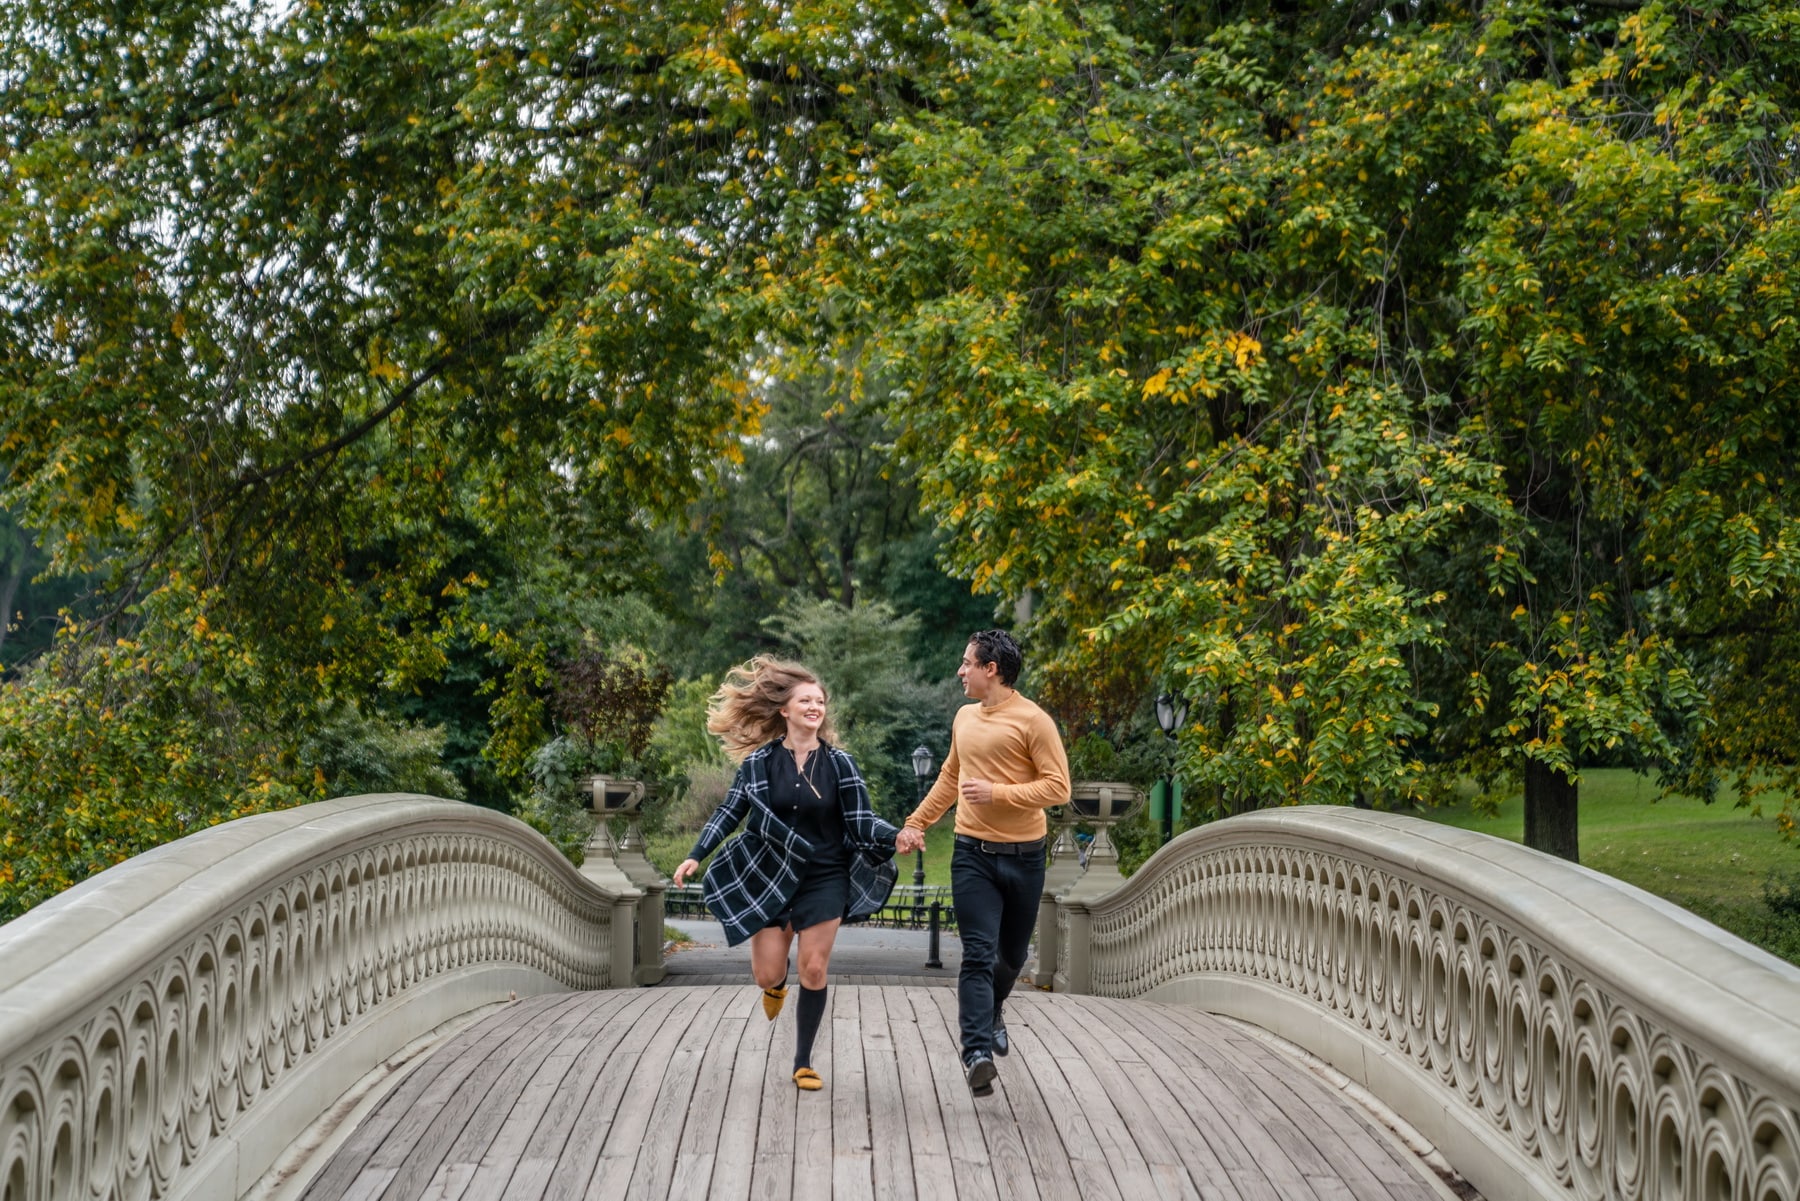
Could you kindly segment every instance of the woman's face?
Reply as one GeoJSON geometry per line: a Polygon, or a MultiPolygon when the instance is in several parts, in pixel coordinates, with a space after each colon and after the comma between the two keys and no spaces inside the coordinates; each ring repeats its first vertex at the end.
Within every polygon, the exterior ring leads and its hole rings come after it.
{"type": "Polygon", "coordinates": [[[823,689],[816,684],[801,684],[791,695],[789,701],[780,711],[791,732],[815,736],[826,716],[826,698],[823,689]]]}

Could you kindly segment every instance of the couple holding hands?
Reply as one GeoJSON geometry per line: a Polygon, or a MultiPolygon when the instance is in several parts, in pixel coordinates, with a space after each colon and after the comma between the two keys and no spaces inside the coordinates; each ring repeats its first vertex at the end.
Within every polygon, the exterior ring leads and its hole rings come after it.
{"type": "Polygon", "coordinates": [[[786,1002],[789,951],[797,937],[799,988],[794,1082],[805,1091],[824,1085],[811,1063],[812,1046],[826,1006],[828,962],[840,922],[870,915],[884,903],[897,874],[892,855],[922,848],[926,829],[957,805],[951,884],[963,953],[958,988],[962,1064],[973,1095],[990,1095],[997,1072],[993,1058],[1010,1050],[1001,1010],[1029,953],[1044,878],[1047,808],[1069,799],[1068,760],[1052,718],[1014,688],[1023,659],[1016,641],[1005,631],[985,630],[971,636],[957,673],[971,702],[955,715],[950,748],[934,786],[899,829],[873,814],[865,784],[849,754],[834,745],[825,692],[816,676],[800,665],[760,656],[730,673],[714,700],[708,726],[740,766],[732,787],[673,876],[681,886],[741,822],[746,832],[726,845],[705,876],[705,901],[732,945],[751,942],[752,972],[771,1021],[786,1002]]]}

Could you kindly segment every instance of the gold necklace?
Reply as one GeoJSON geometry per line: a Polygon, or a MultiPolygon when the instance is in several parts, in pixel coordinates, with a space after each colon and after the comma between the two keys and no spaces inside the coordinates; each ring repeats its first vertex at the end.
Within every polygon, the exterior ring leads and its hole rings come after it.
{"type": "Polygon", "coordinates": [[[816,799],[822,799],[822,795],[810,777],[809,770],[817,757],[818,747],[814,748],[808,755],[805,767],[800,764],[798,753],[790,746],[790,754],[794,757],[797,775],[805,783],[816,799]]]}

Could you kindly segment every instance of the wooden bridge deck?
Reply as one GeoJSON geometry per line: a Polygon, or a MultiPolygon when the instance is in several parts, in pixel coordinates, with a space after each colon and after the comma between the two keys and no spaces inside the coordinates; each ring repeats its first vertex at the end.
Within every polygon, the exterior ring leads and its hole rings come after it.
{"type": "Polygon", "coordinates": [[[558,995],[519,1001],[464,1030],[433,1053],[360,1124],[307,1188],[306,1201],[431,1201],[552,1198],[963,1199],[1256,1199],[1260,1201],[1440,1201],[1449,1194],[1412,1155],[1316,1076],[1260,1041],[1201,1013],[1171,1006],[1024,992],[1007,1004],[1012,1047],[992,1097],[972,1099],[957,1061],[955,990],[923,985],[835,984],[813,1060],[827,1087],[800,1095],[790,1081],[794,1028],[791,1004],[776,1022],[765,1021],[753,986],[737,984],[558,995]]]}

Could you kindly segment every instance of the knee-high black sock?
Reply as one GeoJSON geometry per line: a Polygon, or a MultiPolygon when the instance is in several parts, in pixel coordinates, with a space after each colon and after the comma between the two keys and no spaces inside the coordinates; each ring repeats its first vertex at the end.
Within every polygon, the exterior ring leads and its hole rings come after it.
{"type": "Polygon", "coordinates": [[[826,1005],[828,988],[811,989],[801,985],[796,1017],[797,1023],[795,1069],[811,1066],[811,1054],[813,1045],[826,1005]]]}

